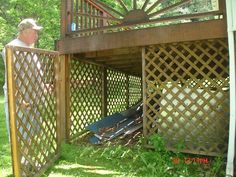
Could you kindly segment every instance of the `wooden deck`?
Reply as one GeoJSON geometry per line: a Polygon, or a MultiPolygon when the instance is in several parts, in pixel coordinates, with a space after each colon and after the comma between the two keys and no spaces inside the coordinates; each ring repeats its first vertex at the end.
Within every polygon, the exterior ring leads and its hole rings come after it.
{"type": "Polygon", "coordinates": [[[207,39],[227,38],[227,27],[226,22],[223,18],[219,20],[215,20],[200,22],[188,23],[166,26],[137,30],[125,31],[113,33],[102,34],[84,37],[77,37],[75,38],[67,37],[60,39],[57,43],[57,48],[61,54],[71,54],[75,57],[103,65],[120,70],[133,75],[137,75],[141,76],[141,50],[142,46],[152,45],[156,44],[173,43],[190,41],[209,40],[207,39]]]}
{"type": "MultiPolygon", "coordinates": [[[[129,105],[129,99],[132,84],[135,88],[134,99],[143,97],[144,120],[144,137],[157,133],[169,141],[167,146],[171,149],[175,149],[175,145],[183,140],[187,143],[183,152],[208,155],[218,155],[226,152],[227,146],[229,102],[229,71],[227,37],[227,27],[225,9],[225,0],[210,0],[218,4],[215,8],[199,9],[199,12],[184,13],[180,11],[191,6],[187,3],[199,3],[200,1],[179,0],[178,2],[159,0],[153,1],[145,0],[141,1],[133,0],[126,4],[121,0],[114,1],[121,6],[115,9],[111,8],[110,4],[105,4],[100,0],[81,0],[79,1],[67,1],[62,4],[61,37],[57,42],[57,50],[66,57],[62,61],[66,64],[65,71],[69,75],[65,75],[65,94],[68,98],[67,113],[72,112],[78,114],[66,118],[71,121],[66,129],[71,133],[67,135],[68,139],[75,137],[80,130],[84,128],[83,121],[88,122],[95,119],[94,114],[81,116],[81,100],[86,103],[99,102],[101,115],[109,115],[115,112],[123,111],[125,105],[129,105]],[[81,79],[85,79],[83,89],[79,86],[81,79]],[[87,98],[91,98],[96,94],[96,100],[87,98]],[[118,97],[108,97],[114,94],[118,97]],[[89,87],[91,82],[94,87],[89,87]],[[85,99],[80,95],[86,95],[85,99]],[[77,131],[76,127],[81,127],[77,131]]],[[[94,106],[93,111],[98,111],[94,106]]]]}

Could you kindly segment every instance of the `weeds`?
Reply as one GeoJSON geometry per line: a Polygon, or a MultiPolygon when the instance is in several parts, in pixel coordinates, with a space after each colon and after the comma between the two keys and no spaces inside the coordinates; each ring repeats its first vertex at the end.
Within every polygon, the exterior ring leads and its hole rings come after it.
{"type": "MultiPolygon", "coordinates": [[[[153,145],[154,149],[148,149],[143,147],[143,143],[144,139],[142,139],[136,144],[131,147],[125,147],[121,145],[115,145],[108,142],[107,144],[100,146],[93,146],[89,144],[81,143],[77,145],[64,144],[61,149],[61,156],[57,163],[46,172],[43,176],[58,176],[56,177],[65,176],[96,177],[102,176],[103,177],[123,177],[121,176],[130,177],[181,177],[218,177],[225,176],[224,168],[225,169],[224,159],[221,157],[214,158],[204,157],[205,158],[209,158],[209,163],[203,164],[198,163],[192,160],[192,162],[187,161],[189,157],[196,159],[201,156],[189,156],[191,155],[180,153],[184,146],[184,142],[180,142],[176,146],[177,151],[175,153],[166,150],[166,145],[164,140],[158,135],[154,135],[148,139],[149,143],[153,145]]],[[[0,163],[1,167],[0,176],[7,176],[12,175],[10,150],[5,123],[5,116],[3,106],[3,97],[0,97],[0,134],[1,140],[0,163]]]]}

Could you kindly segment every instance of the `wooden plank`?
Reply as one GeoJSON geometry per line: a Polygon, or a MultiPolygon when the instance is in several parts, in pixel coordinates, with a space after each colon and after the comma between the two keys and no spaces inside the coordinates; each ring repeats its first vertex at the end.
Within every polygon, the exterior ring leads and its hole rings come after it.
{"type": "Polygon", "coordinates": [[[158,27],[154,28],[131,31],[126,31],[109,34],[102,34],[94,36],[75,38],[63,38],[57,42],[57,49],[60,53],[64,54],[75,53],[87,52],[105,50],[111,49],[131,47],[148,45],[164,43],[169,43],[189,41],[198,40],[219,38],[223,38],[227,37],[227,28],[226,21],[221,19],[222,20],[216,20],[201,22],[189,23],[158,27]],[[142,36],[142,38],[139,37],[142,36]]]}
{"type": "Polygon", "coordinates": [[[122,0],[117,0],[124,10],[126,14],[127,12],[128,14],[128,9],[127,8],[122,0]]]}
{"type": "Polygon", "coordinates": [[[13,53],[13,49],[12,47],[6,49],[7,59],[6,64],[7,62],[7,71],[8,79],[7,86],[8,84],[8,89],[9,97],[8,95],[9,103],[8,101],[9,106],[9,110],[10,128],[11,148],[12,158],[13,164],[12,162],[13,169],[13,173],[15,177],[20,177],[21,175],[20,160],[20,156],[19,147],[17,139],[17,134],[16,115],[16,99],[14,93],[17,91],[15,91],[14,72],[13,53]]]}
{"type": "Polygon", "coordinates": [[[141,63],[141,54],[140,56],[136,58],[137,57],[132,58],[134,57],[130,58],[124,58],[123,60],[121,59],[115,59],[117,60],[112,59],[102,60],[103,61],[99,60],[93,60],[96,62],[100,62],[98,61],[108,64],[120,64],[118,63],[124,64],[128,64],[133,62],[134,63],[141,63]]]}
{"type": "MultiPolygon", "coordinates": [[[[149,14],[154,8],[156,8],[163,0],[158,0],[158,1],[156,1],[151,7],[149,7],[149,9],[146,10],[146,13],[149,14]]],[[[145,2],[145,3],[147,3],[145,2]]],[[[145,5],[146,5],[146,4],[145,5]]]]}
{"type": "Polygon", "coordinates": [[[107,99],[108,95],[107,90],[108,92],[107,85],[107,69],[108,68],[104,67],[101,69],[103,70],[102,81],[102,116],[105,117],[107,116],[108,108],[107,109],[108,105],[107,99]]]}
{"type": "Polygon", "coordinates": [[[145,1],[141,9],[145,11],[146,8],[150,0],[145,0],[145,1]]]}
{"type": "Polygon", "coordinates": [[[66,108],[66,118],[65,116],[66,120],[66,141],[68,142],[70,138],[70,128],[71,124],[70,115],[70,96],[71,92],[70,87],[71,89],[70,84],[70,72],[71,68],[70,65],[71,59],[70,55],[66,55],[65,66],[65,81],[66,79],[65,87],[66,85],[65,89],[66,95],[65,94],[66,108]]]}
{"type": "Polygon", "coordinates": [[[145,51],[145,47],[143,47],[142,50],[142,91],[143,107],[143,133],[144,137],[147,137],[148,133],[147,122],[148,124],[147,113],[148,109],[146,105],[148,104],[146,102],[147,98],[147,84],[146,80],[147,76],[147,72],[145,70],[146,63],[145,60],[145,55],[146,55],[145,51]]]}
{"type": "Polygon", "coordinates": [[[67,30],[66,25],[67,27],[67,21],[66,23],[67,18],[66,11],[66,1],[62,0],[61,1],[61,9],[60,7],[61,11],[60,9],[61,17],[60,22],[61,26],[60,31],[62,37],[65,37],[67,30]]]}
{"type": "Polygon", "coordinates": [[[129,48],[122,48],[109,50],[105,50],[93,52],[89,52],[83,53],[83,57],[88,58],[99,58],[112,56],[113,58],[117,57],[121,57],[129,55],[129,56],[132,55],[137,55],[137,53],[140,53],[141,55],[141,49],[138,47],[131,47],[129,48]]]}
{"type": "Polygon", "coordinates": [[[60,104],[61,122],[61,126],[60,124],[61,130],[60,132],[61,136],[61,141],[64,141],[66,138],[66,107],[67,109],[66,100],[66,94],[67,96],[66,87],[66,57],[67,56],[63,55],[61,56],[60,57],[60,74],[59,78],[60,86],[60,90],[59,94],[60,104]]]}
{"type": "MultiPolygon", "coordinates": [[[[119,16],[124,17],[124,14],[123,14],[111,7],[107,5],[107,4],[97,0],[94,0],[94,3],[98,5],[97,6],[102,8],[103,9],[105,8],[106,9],[109,11],[110,11],[114,13],[119,16]]],[[[106,11],[106,10],[102,10],[105,11],[106,11]]]]}
{"type": "Polygon", "coordinates": [[[167,11],[171,11],[170,10],[178,7],[183,5],[184,4],[189,3],[190,0],[184,0],[178,3],[173,4],[173,5],[167,7],[160,10],[148,15],[149,17],[150,18],[158,15],[159,14],[163,13],[167,11]]]}
{"type": "Polygon", "coordinates": [[[126,80],[125,88],[126,92],[126,102],[125,100],[126,104],[126,109],[130,108],[129,107],[129,97],[130,95],[129,90],[130,92],[129,87],[129,75],[127,74],[125,74],[126,80]]]}
{"type": "Polygon", "coordinates": [[[89,20],[94,19],[100,19],[109,20],[113,21],[122,22],[122,20],[114,17],[104,16],[94,15],[90,13],[86,13],[78,12],[76,14],[77,18],[78,16],[89,17],[89,20]]]}
{"type": "Polygon", "coordinates": [[[137,0],[133,0],[133,10],[136,10],[137,8],[137,0]]]}

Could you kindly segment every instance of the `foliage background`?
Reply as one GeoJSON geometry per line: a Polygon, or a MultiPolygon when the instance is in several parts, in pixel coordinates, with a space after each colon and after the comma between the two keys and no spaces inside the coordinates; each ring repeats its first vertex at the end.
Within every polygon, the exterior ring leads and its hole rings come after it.
{"type": "MultiPolygon", "coordinates": [[[[54,50],[54,40],[59,39],[60,29],[60,0],[38,0],[40,1],[31,0],[27,1],[23,0],[0,0],[0,52],[4,47],[4,46],[12,40],[17,36],[17,26],[22,19],[27,18],[33,18],[37,20],[40,25],[45,28],[41,31],[39,35],[39,40],[35,47],[54,50]]],[[[4,92],[3,91],[2,87],[4,83],[4,66],[1,54],[0,56],[0,93],[4,92]]]]}

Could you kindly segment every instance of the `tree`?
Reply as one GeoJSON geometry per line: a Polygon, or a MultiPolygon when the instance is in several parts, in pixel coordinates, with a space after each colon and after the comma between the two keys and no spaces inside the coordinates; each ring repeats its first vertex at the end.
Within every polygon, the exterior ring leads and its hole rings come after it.
{"type": "MultiPolygon", "coordinates": [[[[47,49],[54,50],[54,40],[59,39],[60,31],[60,7],[59,9],[60,0],[42,0],[38,1],[32,0],[24,1],[26,0],[0,0],[0,51],[2,51],[3,47],[9,42],[16,37],[17,33],[17,26],[22,19],[30,17],[37,19],[40,25],[41,25],[45,28],[40,33],[40,38],[37,47],[47,49]]],[[[0,57],[0,88],[4,83],[4,66],[1,54],[0,57]]],[[[0,93],[2,93],[2,89],[0,89],[0,93]]]]}
{"type": "Polygon", "coordinates": [[[1,22],[0,31],[0,51],[3,47],[5,45],[16,36],[17,32],[17,24],[24,18],[31,17],[38,20],[39,24],[43,26],[44,28],[40,35],[40,39],[37,47],[41,48],[50,49],[54,49],[54,40],[59,39],[60,29],[60,19],[59,10],[60,10],[59,6],[60,0],[47,0],[35,1],[31,0],[27,1],[23,0],[1,0],[0,13],[0,24],[1,22]]]}

